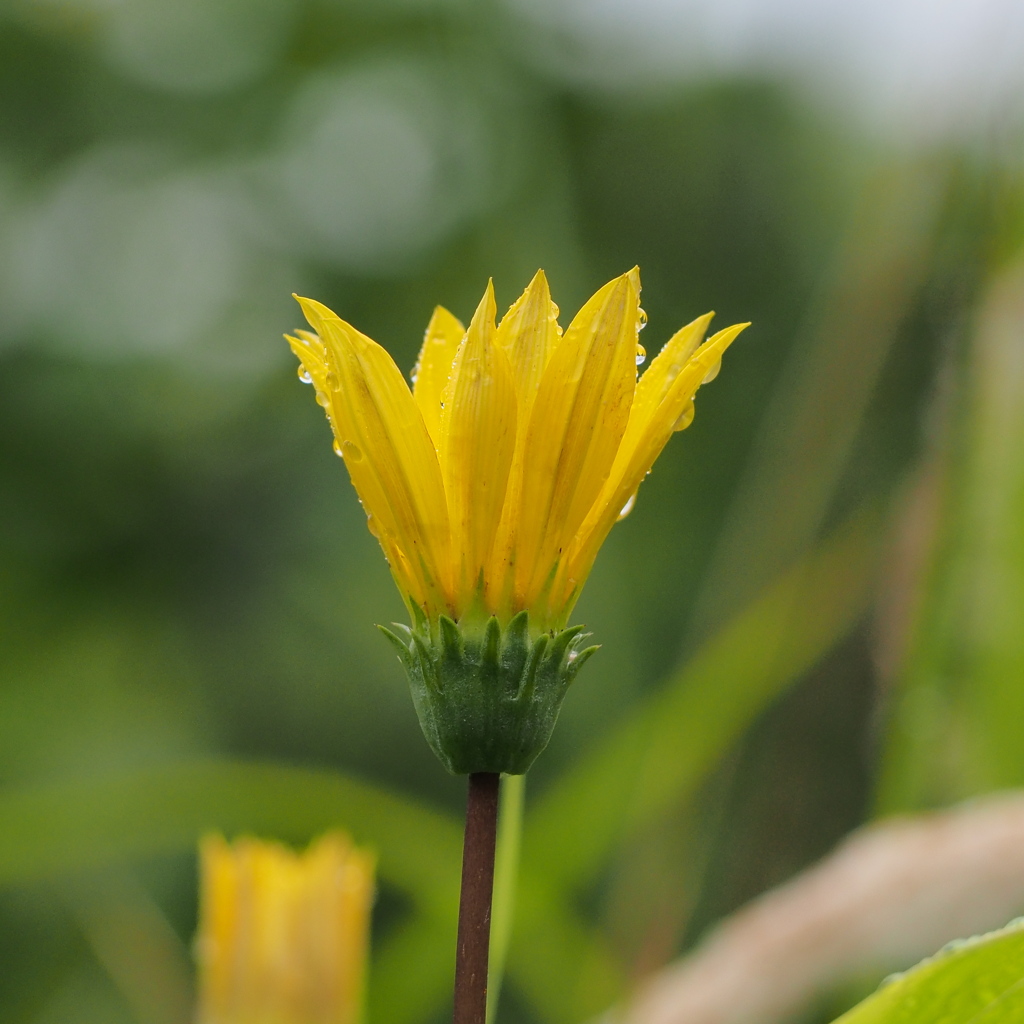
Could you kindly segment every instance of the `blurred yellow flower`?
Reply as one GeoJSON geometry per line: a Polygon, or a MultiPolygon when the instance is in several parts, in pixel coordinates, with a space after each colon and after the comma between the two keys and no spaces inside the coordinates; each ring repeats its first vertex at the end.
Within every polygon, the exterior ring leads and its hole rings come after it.
{"type": "Polygon", "coordinates": [[[494,294],[490,283],[467,329],[450,313],[439,306],[430,321],[410,389],[387,351],[316,301],[298,299],[314,332],[300,331],[287,339],[301,362],[300,377],[313,384],[334,430],[336,452],[342,457],[415,622],[447,616],[462,625],[495,616],[503,629],[517,613],[528,610],[532,632],[563,628],[603,541],[616,521],[632,507],[638,487],[674,430],[684,429],[693,419],[693,394],[716,374],[723,352],[747,324],[735,325],[702,342],[712,314],[704,315],[676,333],[637,381],[638,334],[646,319],[639,305],[639,272],[635,269],[603,286],[583,307],[563,335],[545,275],[541,270],[496,327],[494,294]]]}
{"type": "Polygon", "coordinates": [[[374,857],[357,848],[342,833],[329,833],[299,855],[277,843],[245,838],[230,844],[219,836],[207,836],[200,845],[200,919],[196,947],[199,975],[198,1024],[357,1024],[361,1020],[370,913],[374,886],[374,857]]]}

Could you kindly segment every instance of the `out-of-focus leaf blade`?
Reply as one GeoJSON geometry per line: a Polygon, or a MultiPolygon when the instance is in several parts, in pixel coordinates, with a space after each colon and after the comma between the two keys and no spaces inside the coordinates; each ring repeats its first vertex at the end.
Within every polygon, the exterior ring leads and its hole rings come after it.
{"type": "Polygon", "coordinates": [[[758,445],[727,517],[704,589],[697,603],[696,628],[702,633],[723,623],[775,576],[810,550],[826,516],[895,337],[914,300],[926,270],[942,200],[949,187],[944,167],[911,162],[890,164],[873,173],[865,183],[850,226],[800,343],[792,350],[758,432],[758,445]]]}
{"type": "Polygon", "coordinates": [[[839,1018],[834,1024],[1015,1024],[1024,1019],[1024,924],[1016,921],[1004,929],[954,945],[885,984],[880,990],[839,1018]]]}
{"type": "Polygon", "coordinates": [[[547,886],[542,878],[533,877],[524,870],[520,880],[515,926],[515,938],[509,950],[509,975],[541,1019],[552,1024],[575,1024],[600,1012],[619,999],[624,989],[625,979],[619,963],[595,931],[584,924],[561,894],[547,886]]]}
{"type": "Polygon", "coordinates": [[[973,350],[973,449],[967,498],[968,566],[962,603],[968,674],[963,681],[963,698],[976,731],[974,755],[985,781],[994,787],[1024,782],[1024,755],[1019,728],[1024,715],[1024,627],[1024,423],[1022,337],[1024,330],[1024,262],[1020,262],[993,284],[981,313],[973,350]]]}
{"type": "Polygon", "coordinates": [[[253,832],[301,842],[326,828],[341,827],[377,851],[381,876],[425,904],[442,905],[457,899],[461,850],[461,828],[444,815],[377,787],[335,772],[256,763],[209,761],[142,769],[129,776],[52,783],[0,793],[0,884],[17,884],[136,856],[192,846],[201,833],[214,828],[228,833],[253,832]]]}
{"type": "Polygon", "coordinates": [[[782,577],[714,636],[652,700],[600,742],[544,794],[528,821],[524,842],[524,861],[532,872],[568,887],[582,885],[593,877],[616,842],[636,825],[694,790],[707,771],[772,699],[810,667],[844,635],[864,612],[875,573],[879,534],[878,516],[870,511],[858,515],[782,577]]]}
{"type": "MultiPolygon", "coordinates": [[[[409,1024],[433,1018],[451,997],[454,975],[454,958],[457,928],[457,895],[445,908],[439,907],[418,915],[400,928],[374,955],[371,965],[367,996],[369,1008],[368,1017],[371,1024],[409,1024]]],[[[458,871],[459,861],[453,865],[458,871]]]]}
{"type": "Polygon", "coordinates": [[[932,498],[936,534],[918,585],[922,594],[906,602],[919,608],[909,625],[906,652],[897,667],[898,690],[890,718],[878,796],[879,809],[888,813],[942,803],[971,793],[1024,782],[1024,757],[1019,725],[1024,713],[1024,630],[1021,625],[1024,591],[1024,409],[1020,398],[1024,382],[1021,341],[1024,324],[1024,263],[1018,263],[993,280],[978,315],[961,377],[966,382],[951,410],[942,445],[932,456],[945,479],[932,498]]]}

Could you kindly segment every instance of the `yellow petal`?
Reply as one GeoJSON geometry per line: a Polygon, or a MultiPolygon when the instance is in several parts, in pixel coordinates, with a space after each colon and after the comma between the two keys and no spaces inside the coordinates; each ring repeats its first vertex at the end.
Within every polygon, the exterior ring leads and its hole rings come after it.
{"type": "Polygon", "coordinates": [[[516,548],[514,603],[519,607],[531,607],[552,574],[561,553],[579,527],[605,482],[626,425],[635,385],[635,357],[638,320],[638,294],[630,274],[617,278],[598,291],[577,315],[554,352],[541,380],[525,443],[516,548]]]}
{"type": "MultiPolygon", "coordinates": [[[[515,381],[519,409],[528,413],[536,394],[544,369],[559,340],[560,333],[557,322],[558,308],[552,301],[546,275],[539,269],[524,292],[508,310],[497,329],[497,342],[507,351],[515,381]]],[[[528,418],[524,417],[523,430],[528,423],[528,418]]]]}
{"type": "Polygon", "coordinates": [[[329,407],[329,387],[327,379],[328,369],[324,346],[317,335],[307,331],[297,330],[296,336],[284,335],[290,347],[301,363],[299,377],[306,383],[312,384],[319,404],[326,409],[329,407]]]}
{"type": "Polygon", "coordinates": [[[639,382],[627,429],[611,470],[601,492],[579,530],[555,586],[553,600],[564,602],[569,610],[590,570],[598,550],[625,507],[634,498],[641,483],[682,418],[692,406],[693,395],[704,381],[713,379],[725,350],[749,324],[738,324],[717,333],[702,346],[697,347],[713,314],[707,314],[680,330],[666,345],[639,382]]]}
{"type": "Polygon", "coordinates": [[[373,890],[373,857],[355,848],[342,833],[330,833],[299,855],[277,844],[246,838],[229,845],[217,836],[203,839],[200,849],[201,908],[197,945],[198,995],[197,1024],[239,1024],[243,1022],[272,1021],[276,1024],[309,1024],[314,1021],[355,1024],[362,1018],[363,988],[373,890]]]}
{"type": "Polygon", "coordinates": [[[379,529],[403,553],[403,565],[391,564],[396,576],[408,574],[406,592],[423,608],[438,611],[450,606],[450,542],[448,514],[437,455],[416,404],[403,377],[386,350],[336,316],[331,310],[312,299],[297,299],[324,346],[332,423],[340,452],[367,512],[379,522],[379,529]]]}
{"type": "Polygon", "coordinates": [[[505,504],[490,562],[485,569],[489,606],[507,616],[510,611],[512,582],[509,570],[512,560],[519,515],[525,441],[534,402],[543,372],[562,335],[557,320],[558,308],[551,300],[549,286],[543,270],[538,270],[532,281],[501,320],[497,330],[497,343],[508,353],[516,388],[517,412],[516,444],[508,480],[505,504]]]}
{"type": "Polygon", "coordinates": [[[442,396],[449,379],[457,350],[465,335],[465,328],[457,318],[441,306],[436,306],[425,333],[424,341],[413,374],[413,394],[436,450],[439,440],[442,396]]]}
{"type": "Polygon", "coordinates": [[[440,458],[455,551],[459,552],[457,591],[462,611],[473,599],[495,540],[505,498],[507,480],[516,438],[516,406],[515,387],[507,355],[495,340],[495,304],[490,282],[456,356],[444,401],[440,427],[440,458]]]}

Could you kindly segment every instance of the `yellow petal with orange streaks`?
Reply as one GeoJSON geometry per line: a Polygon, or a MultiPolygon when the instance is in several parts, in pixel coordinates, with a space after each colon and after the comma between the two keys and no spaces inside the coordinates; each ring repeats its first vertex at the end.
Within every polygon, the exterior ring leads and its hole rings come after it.
{"type": "Polygon", "coordinates": [[[413,394],[433,443],[438,448],[440,434],[441,404],[444,390],[450,377],[455,357],[466,331],[462,323],[444,307],[436,306],[425,333],[424,339],[414,372],[413,394]]]}
{"type": "Polygon", "coordinates": [[[445,395],[440,427],[440,459],[452,531],[453,548],[459,561],[455,590],[468,605],[476,595],[501,517],[516,438],[516,397],[512,371],[504,349],[495,340],[495,306],[493,286],[489,283],[457,354],[445,395]]]}
{"type": "Polygon", "coordinates": [[[330,392],[332,420],[340,450],[367,511],[377,517],[405,555],[410,575],[410,592],[423,607],[437,611],[450,604],[450,535],[447,507],[437,455],[421,414],[400,371],[384,348],[356,330],[314,299],[299,298],[303,311],[324,344],[329,377],[337,380],[330,392]],[[420,602],[415,591],[422,588],[424,600],[420,602]]]}
{"type": "Polygon", "coordinates": [[[609,282],[586,303],[565,333],[550,360],[541,380],[525,442],[516,549],[514,600],[518,607],[531,607],[553,573],[561,553],[579,527],[604,484],[625,429],[635,386],[635,356],[638,321],[638,293],[632,272],[609,282]]]}

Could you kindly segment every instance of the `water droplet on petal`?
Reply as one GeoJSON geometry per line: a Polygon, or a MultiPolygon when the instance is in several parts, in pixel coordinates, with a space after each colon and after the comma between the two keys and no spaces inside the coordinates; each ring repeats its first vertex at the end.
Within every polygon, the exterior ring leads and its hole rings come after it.
{"type": "Polygon", "coordinates": [[[635,491],[629,498],[619,514],[616,521],[620,521],[627,517],[632,511],[636,502],[637,494],[635,491]]]}
{"type": "Polygon", "coordinates": [[[371,513],[367,517],[367,527],[372,536],[378,539],[380,538],[380,534],[379,525],[375,517],[371,513]]]}
{"type": "Polygon", "coordinates": [[[695,407],[693,399],[691,398],[678,418],[673,428],[674,431],[680,431],[686,429],[693,421],[695,414],[695,407]]]}
{"type": "Polygon", "coordinates": [[[410,374],[410,382],[413,387],[415,387],[418,377],[420,370],[420,362],[418,359],[410,374]]]}
{"type": "Polygon", "coordinates": [[[646,359],[646,350],[642,345],[638,344],[636,350],[636,365],[639,366],[643,364],[646,359]]]}
{"type": "Polygon", "coordinates": [[[341,382],[338,376],[333,371],[329,371],[326,376],[326,381],[328,386],[331,390],[336,392],[341,390],[341,382]]]}
{"type": "Polygon", "coordinates": [[[708,371],[702,381],[702,384],[707,384],[714,380],[718,375],[721,369],[722,361],[720,357],[708,371]]]}
{"type": "Polygon", "coordinates": [[[297,371],[299,380],[305,384],[312,384],[312,377],[306,368],[300,364],[297,371]]]}
{"type": "Polygon", "coordinates": [[[638,308],[638,319],[637,330],[638,332],[642,330],[646,327],[648,321],[648,317],[646,313],[642,308],[638,308]]]}
{"type": "Polygon", "coordinates": [[[326,408],[330,405],[330,400],[327,394],[318,390],[316,396],[316,400],[319,405],[326,408]]]}
{"type": "Polygon", "coordinates": [[[354,443],[346,440],[340,443],[336,441],[333,447],[336,454],[348,460],[357,462],[362,460],[363,456],[362,450],[354,443]]]}

